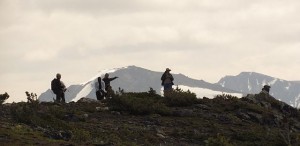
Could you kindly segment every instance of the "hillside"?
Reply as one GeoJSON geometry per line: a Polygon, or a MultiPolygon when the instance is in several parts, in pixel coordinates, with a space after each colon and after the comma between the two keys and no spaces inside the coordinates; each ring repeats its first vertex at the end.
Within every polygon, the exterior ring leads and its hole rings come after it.
{"type": "Polygon", "coordinates": [[[169,97],[162,97],[158,95],[152,90],[142,93],[127,93],[121,92],[110,99],[102,101],[97,101],[87,98],[83,98],[75,102],[71,102],[66,104],[62,104],[47,102],[19,103],[0,105],[0,145],[104,145],[108,146],[113,145],[126,145],[130,146],[135,145],[180,145],[184,146],[201,145],[206,145],[210,146],[215,145],[238,146],[275,145],[282,146],[287,145],[296,146],[300,145],[300,111],[284,103],[263,94],[250,95],[242,98],[238,98],[228,95],[220,95],[213,99],[204,98],[202,99],[197,99],[195,94],[178,89],[169,97]]]}

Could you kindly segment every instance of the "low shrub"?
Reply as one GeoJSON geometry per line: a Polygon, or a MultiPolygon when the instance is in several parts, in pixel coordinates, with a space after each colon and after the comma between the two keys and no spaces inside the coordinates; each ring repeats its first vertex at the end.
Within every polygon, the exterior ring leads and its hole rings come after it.
{"type": "Polygon", "coordinates": [[[83,143],[92,139],[92,138],[89,132],[85,130],[76,128],[75,127],[72,131],[73,135],[71,139],[73,140],[71,141],[74,141],[78,143],[83,143]]]}
{"type": "Polygon", "coordinates": [[[163,104],[161,99],[149,97],[148,94],[149,93],[127,93],[120,96],[112,98],[108,104],[112,110],[123,111],[127,111],[131,113],[132,114],[142,115],[149,114],[161,114],[166,115],[170,113],[169,110],[169,109],[164,103],[163,104]]]}
{"type": "Polygon", "coordinates": [[[41,109],[41,107],[37,106],[35,102],[33,103],[23,103],[15,105],[17,107],[11,108],[11,112],[13,119],[17,122],[35,126],[46,127],[44,128],[50,127],[56,129],[64,129],[69,130],[70,128],[66,122],[62,120],[63,116],[65,112],[62,112],[61,108],[53,107],[49,109],[41,109]]]}
{"type": "Polygon", "coordinates": [[[32,104],[24,103],[24,102],[22,103],[16,104],[14,108],[11,108],[11,113],[14,120],[21,123],[30,124],[32,123],[32,118],[33,120],[35,116],[36,118],[36,111],[37,109],[30,105],[32,104]]]}
{"type": "Polygon", "coordinates": [[[8,93],[6,91],[4,94],[0,94],[0,104],[3,104],[9,97],[8,93]]]}
{"type": "Polygon", "coordinates": [[[167,94],[169,96],[165,96],[164,101],[164,102],[166,105],[174,107],[175,106],[179,107],[190,106],[198,102],[198,100],[195,93],[193,93],[188,90],[189,91],[184,91],[181,89],[177,87],[176,89],[167,94]]]}
{"type": "Polygon", "coordinates": [[[233,146],[235,145],[231,143],[229,138],[226,137],[219,134],[218,133],[217,137],[211,137],[206,140],[205,139],[206,146],[233,146]]]}
{"type": "Polygon", "coordinates": [[[240,98],[237,97],[229,94],[222,94],[220,95],[216,95],[214,99],[212,100],[223,100],[236,101],[240,98]]]}

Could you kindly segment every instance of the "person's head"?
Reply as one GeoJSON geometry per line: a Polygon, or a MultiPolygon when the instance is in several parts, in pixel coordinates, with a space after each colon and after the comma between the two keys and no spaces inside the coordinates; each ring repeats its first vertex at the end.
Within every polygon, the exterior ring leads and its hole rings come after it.
{"type": "Polygon", "coordinates": [[[263,89],[261,90],[264,90],[268,92],[269,92],[271,87],[268,85],[264,85],[263,89]]]}
{"type": "Polygon", "coordinates": [[[109,76],[109,74],[107,72],[105,75],[105,78],[108,78],[109,76]]]}
{"type": "Polygon", "coordinates": [[[56,76],[57,79],[61,79],[61,74],[59,73],[57,73],[56,76]]]}
{"type": "Polygon", "coordinates": [[[101,82],[101,77],[98,77],[98,82],[101,82]]]}
{"type": "Polygon", "coordinates": [[[166,68],[166,72],[170,72],[171,70],[172,69],[166,68]]]}

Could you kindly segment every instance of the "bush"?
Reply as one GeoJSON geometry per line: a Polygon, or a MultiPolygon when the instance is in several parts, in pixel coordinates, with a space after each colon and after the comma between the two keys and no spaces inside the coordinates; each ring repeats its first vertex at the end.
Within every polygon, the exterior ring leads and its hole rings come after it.
{"type": "Polygon", "coordinates": [[[27,90],[25,93],[27,97],[28,102],[30,103],[34,103],[35,102],[39,103],[38,99],[37,98],[37,94],[35,93],[29,93],[27,90]]]}
{"type": "Polygon", "coordinates": [[[164,98],[164,103],[169,106],[177,106],[179,107],[190,106],[198,102],[198,100],[195,93],[193,93],[188,90],[189,91],[184,91],[181,89],[177,87],[177,88],[169,93],[167,94],[169,95],[164,98]]]}
{"type": "Polygon", "coordinates": [[[244,106],[244,102],[240,101],[238,97],[230,95],[231,94],[220,94],[222,95],[217,95],[212,99],[211,100],[212,103],[214,103],[214,108],[215,106],[214,110],[220,112],[229,111],[233,111],[239,109],[244,106]]]}
{"type": "Polygon", "coordinates": [[[74,141],[79,143],[83,143],[87,141],[91,140],[91,136],[89,132],[85,130],[81,129],[74,128],[72,131],[73,134],[72,141],[74,141]]]}
{"type": "Polygon", "coordinates": [[[214,100],[224,100],[237,101],[239,98],[235,96],[228,94],[223,94],[215,96],[214,100]]]}
{"type": "Polygon", "coordinates": [[[120,96],[124,95],[122,96],[132,96],[140,98],[150,98],[148,97],[154,98],[158,100],[162,98],[163,97],[156,93],[156,91],[152,88],[150,87],[149,91],[147,92],[124,92],[124,90],[123,89],[119,89],[118,95],[119,94],[120,96]]]}
{"type": "Polygon", "coordinates": [[[6,91],[4,94],[0,94],[0,104],[3,104],[9,97],[8,93],[6,91]]]}
{"type": "Polygon", "coordinates": [[[29,104],[25,103],[20,103],[16,105],[13,105],[17,107],[11,108],[11,113],[14,120],[21,123],[30,124],[32,123],[32,119],[34,119],[33,117],[37,116],[36,115],[35,111],[29,104]]]}
{"type": "Polygon", "coordinates": [[[18,122],[34,126],[46,127],[45,128],[50,126],[51,127],[55,129],[64,129],[69,130],[70,128],[66,122],[57,118],[57,117],[61,118],[63,113],[60,112],[60,108],[52,108],[49,110],[41,112],[39,108],[35,104],[27,103],[17,104],[15,108],[11,108],[11,112],[14,120],[17,122],[18,122]]]}
{"type": "Polygon", "coordinates": [[[123,111],[127,111],[131,113],[132,114],[142,115],[149,114],[158,114],[167,115],[170,113],[168,107],[162,102],[161,98],[156,98],[150,97],[149,98],[148,93],[127,93],[113,98],[112,98],[109,103],[108,103],[112,110],[123,111]]]}

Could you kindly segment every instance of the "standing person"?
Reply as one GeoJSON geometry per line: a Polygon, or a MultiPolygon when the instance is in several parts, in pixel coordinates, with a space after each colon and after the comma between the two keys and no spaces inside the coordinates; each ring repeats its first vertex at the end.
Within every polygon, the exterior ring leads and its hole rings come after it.
{"type": "Polygon", "coordinates": [[[55,95],[56,93],[56,98],[55,102],[59,102],[58,103],[60,102],[65,103],[65,96],[64,92],[66,91],[66,87],[64,83],[60,80],[61,78],[61,74],[57,73],[56,76],[56,78],[51,81],[51,88],[54,93],[55,95]]]}
{"type": "Polygon", "coordinates": [[[168,68],[166,68],[166,70],[163,74],[161,78],[162,84],[162,85],[164,88],[164,96],[168,96],[168,95],[172,90],[172,85],[174,85],[173,81],[174,79],[171,73],[169,72],[172,71],[168,68]]]}
{"type": "Polygon", "coordinates": [[[96,83],[95,81],[96,94],[97,100],[101,100],[105,98],[104,97],[106,93],[105,88],[105,84],[103,80],[101,80],[101,77],[98,77],[96,83]]]}
{"type": "Polygon", "coordinates": [[[117,77],[109,78],[109,74],[107,73],[106,73],[103,79],[103,80],[105,84],[105,89],[107,93],[107,97],[111,97],[113,93],[112,87],[110,86],[110,82],[116,79],[117,78],[119,77],[117,77]]]}

